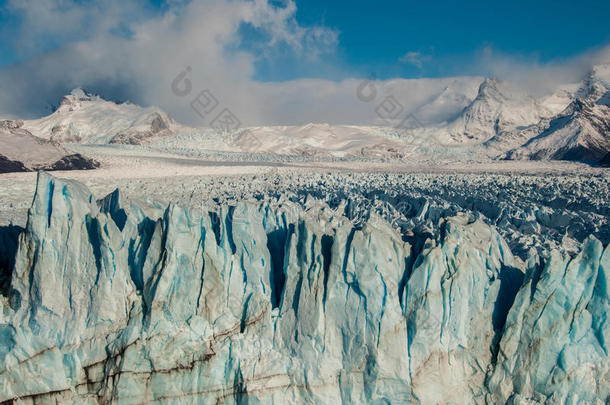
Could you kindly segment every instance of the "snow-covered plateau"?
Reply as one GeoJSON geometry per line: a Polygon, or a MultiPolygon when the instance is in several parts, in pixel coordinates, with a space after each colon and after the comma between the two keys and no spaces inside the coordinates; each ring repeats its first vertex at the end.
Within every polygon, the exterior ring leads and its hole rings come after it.
{"type": "MultiPolygon", "coordinates": [[[[366,172],[279,168],[250,175],[116,180],[121,188],[98,200],[83,183],[40,173],[25,223],[0,227],[3,309],[0,319],[0,400],[21,403],[420,403],[424,404],[463,403],[606,403],[610,400],[609,315],[610,308],[609,177],[602,171],[563,174],[366,172]]],[[[34,180],[28,172],[11,177],[12,182],[34,180]]]]}

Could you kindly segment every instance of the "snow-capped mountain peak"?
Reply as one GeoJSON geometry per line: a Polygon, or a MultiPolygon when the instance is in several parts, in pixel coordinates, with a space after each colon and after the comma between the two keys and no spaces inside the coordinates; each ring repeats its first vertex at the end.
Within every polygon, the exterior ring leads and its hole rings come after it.
{"type": "Polygon", "coordinates": [[[63,97],[60,107],[51,115],[35,120],[25,121],[24,128],[39,137],[62,143],[74,142],[100,144],[150,144],[154,147],[171,148],[179,151],[187,149],[260,154],[277,154],[342,158],[359,157],[404,158],[416,153],[456,146],[464,150],[481,147],[486,156],[493,157],[558,159],[571,158],[594,159],[603,157],[607,151],[608,118],[607,114],[610,104],[609,65],[600,65],[593,68],[587,79],[580,83],[561,86],[554,92],[541,97],[534,96],[517,84],[493,78],[456,79],[439,88],[439,92],[411,113],[421,124],[403,134],[399,128],[365,126],[333,125],[326,123],[312,123],[302,126],[264,126],[238,129],[230,134],[219,134],[209,128],[193,128],[180,125],[161,109],[154,107],[142,107],[127,103],[117,104],[78,88],[63,97]],[[413,140],[425,140],[426,148],[413,140]],[[579,153],[565,152],[578,147],[579,153]]]}
{"type": "Polygon", "coordinates": [[[598,100],[606,94],[610,88],[610,65],[598,65],[600,66],[595,66],[579,88],[575,94],[575,97],[583,99],[593,99],[598,100]]]}
{"type": "Polygon", "coordinates": [[[592,68],[591,76],[592,76],[598,79],[607,83],[610,83],[610,63],[604,63],[606,64],[601,64],[597,65],[592,68]]]}
{"type": "Polygon", "coordinates": [[[81,88],[75,88],[68,94],[67,94],[61,98],[59,105],[55,112],[62,114],[73,112],[81,109],[85,106],[91,103],[106,103],[106,101],[99,96],[89,93],[81,88]]]}
{"type": "Polygon", "coordinates": [[[479,87],[478,93],[475,101],[479,101],[491,104],[492,103],[500,103],[504,102],[508,100],[507,96],[503,94],[499,87],[500,83],[498,79],[494,78],[485,78],[479,87]]]}
{"type": "Polygon", "coordinates": [[[510,83],[493,78],[485,78],[480,85],[477,95],[456,119],[449,123],[446,129],[448,133],[448,142],[458,144],[474,144],[486,141],[496,135],[516,129],[537,123],[541,119],[552,115],[551,111],[538,100],[520,88],[510,83]]]}
{"type": "Polygon", "coordinates": [[[173,129],[178,125],[164,111],[155,107],[142,107],[128,103],[118,104],[114,102],[105,100],[99,96],[91,94],[80,88],[76,88],[62,98],[59,108],[49,116],[38,119],[26,121],[23,126],[38,137],[59,142],[104,143],[117,143],[138,144],[148,142],[155,138],[170,136],[174,133],[173,129]]]}
{"type": "Polygon", "coordinates": [[[595,161],[603,158],[610,150],[610,109],[608,101],[610,100],[610,86],[597,76],[601,69],[594,71],[583,83],[576,93],[576,98],[560,113],[553,117],[548,122],[539,124],[539,135],[533,137],[522,146],[509,151],[507,157],[521,159],[525,158],[542,159],[586,160],[595,161]]]}

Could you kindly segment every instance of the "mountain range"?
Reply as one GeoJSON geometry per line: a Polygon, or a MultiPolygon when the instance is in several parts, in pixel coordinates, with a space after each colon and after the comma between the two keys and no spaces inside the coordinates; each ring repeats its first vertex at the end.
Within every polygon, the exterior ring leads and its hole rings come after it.
{"type": "Polygon", "coordinates": [[[472,78],[457,79],[432,98],[412,111],[409,119],[396,126],[362,126],[313,123],[303,126],[270,126],[242,128],[220,132],[208,127],[191,127],[180,124],[159,108],[108,101],[77,88],[62,99],[58,108],[49,116],[23,122],[22,129],[37,137],[57,145],[70,143],[146,145],[176,151],[207,151],[328,158],[434,159],[443,156],[477,156],[484,159],[537,160],[570,160],[601,164],[610,158],[610,65],[599,65],[581,82],[559,86],[554,92],[543,96],[533,95],[513,83],[490,78],[482,78],[475,89],[472,78]]]}

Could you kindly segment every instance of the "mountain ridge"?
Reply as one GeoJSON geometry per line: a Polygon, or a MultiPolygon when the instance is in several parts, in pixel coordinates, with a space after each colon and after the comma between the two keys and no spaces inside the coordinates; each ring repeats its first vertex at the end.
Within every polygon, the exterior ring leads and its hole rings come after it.
{"type": "Polygon", "coordinates": [[[214,151],[234,153],[301,156],[306,158],[373,159],[442,159],[446,156],[467,160],[474,154],[480,159],[538,160],[542,159],[579,160],[595,163],[609,153],[610,94],[606,79],[610,76],[608,65],[598,65],[580,84],[561,86],[551,94],[534,97],[515,84],[488,77],[481,81],[475,94],[471,93],[471,85],[455,80],[414,110],[409,119],[395,127],[380,126],[333,125],[321,123],[298,126],[264,126],[235,128],[220,131],[207,127],[189,127],[178,123],[158,107],[141,107],[128,103],[118,104],[78,89],[63,97],[57,110],[49,116],[24,122],[24,128],[39,137],[61,143],[116,144],[141,145],[178,151],[214,151]],[[462,111],[452,116],[460,105],[462,111]],[[433,123],[444,116],[446,121],[433,123]]]}
{"type": "Polygon", "coordinates": [[[560,113],[538,124],[536,134],[519,147],[509,150],[505,157],[509,159],[535,159],[576,160],[594,162],[600,162],[610,151],[610,96],[610,86],[602,79],[596,76],[597,71],[593,70],[576,93],[574,100],[560,113]]]}

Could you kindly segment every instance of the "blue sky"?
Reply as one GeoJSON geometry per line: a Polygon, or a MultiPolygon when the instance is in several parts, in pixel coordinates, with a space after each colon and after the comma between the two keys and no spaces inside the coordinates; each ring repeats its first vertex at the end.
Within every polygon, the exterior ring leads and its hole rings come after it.
{"type": "MultiPolygon", "coordinates": [[[[571,57],[584,51],[610,43],[610,1],[593,0],[571,1],[560,0],[526,1],[406,1],[394,0],[378,1],[356,0],[347,1],[297,0],[297,19],[304,24],[315,24],[322,23],[339,31],[339,57],[349,67],[359,72],[369,70],[383,73],[387,77],[433,77],[469,73],[468,61],[484,47],[488,46],[500,52],[543,62],[571,57]],[[410,63],[397,63],[407,52],[418,53],[423,60],[421,67],[410,63]]],[[[290,72],[280,71],[275,74],[290,76],[290,72]]]]}
{"type": "MultiPolygon", "coordinates": [[[[48,113],[61,97],[76,87],[82,87],[109,99],[162,107],[177,119],[196,125],[187,103],[171,94],[169,83],[187,66],[191,68],[191,80],[195,89],[210,89],[247,124],[285,124],[315,121],[348,123],[364,121],[369,107],[361,105],[354,95],[359,82],[372,75],[387,84],[391,79],[448,78],[459,76],[488,76],[513,81],[539,93],[552,92],[557,85],[581,81],[595,64],[610,62],[609,2],[582,0],[577,3],[563,1],[463,2],[439,1],[432,3],[407,1],[235,0],[0,0],[0,116],[31,117],[48,113]]],[[[401,92],[401,102],[414,108],[443,88],[438,82],[419,85],[394,83],[391,88],[401,92]]]]}
{"type": "MultiPolygon", "coordinates": [[[[521,58],[534,60],[542,63],[572,57],[582,52],[610,44],[610,32],[608,19],[610,15],[610,2],[590,0],[572,1],[472,1],[468,2],[442,1],[431,2],[386,0],[373,2],[364,0],[338,1],[312,0],[296,0],[296,20],[304,26],[323,25],[338,32],[338,43],[334,53],[325,56],[326,63],[319,63],[314,68],[278,51],[272,58],[257,61],[255,76],[260,81],[278,81],[304,77],[320,77],[337,78],[348,73],[362,75],[375,72],[382,77],[433,77],[473,73],[474,68],[468,62],[486,47],[492,47],[495,51],[521,58]]],[[[23,60],[30,56],[49,51],[75,39],[69,36],[49,36],[41,39],[38,47],[21,55],[16,53],[10,30],[20,22],[19,16],[6,11],[7,0],[0,0],[0,27],[4,27],[4,34],[0,43],[0,66],[23,60]]],[[[148,4],[140,3],[144,16],[167,11],[170,7],[166,0],[150,0],[148,4]]],[[[274,4],[282,5],[283,1],[273,1],[274,4]]]]}

